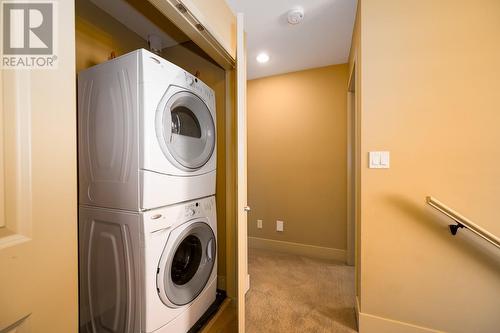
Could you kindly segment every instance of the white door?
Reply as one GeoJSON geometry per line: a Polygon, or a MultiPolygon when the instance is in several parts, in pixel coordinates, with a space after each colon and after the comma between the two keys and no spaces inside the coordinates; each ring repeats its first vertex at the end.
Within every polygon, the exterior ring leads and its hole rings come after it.
{"type": "Polygon", "coordinates": [[[245,332],[245,294],[249,287],[248,266],[247,243],[247,213],[250,209],[247,205],[247,134],[246,81],[246,46],[244,30],[244,16],[240,12],[237,16],[237,78],[236,82],[237,88],[237,184],[237,195],[238,199],[237,206],[237,227],[238,241],[237,245],[238,257],[238,332],[241,333],[245,332]]]}
{"type": "MultiPolygon", "coordinates": [[[[58,58],[57,68],[49,69],[1,70],[0,112],[0,187],[0,294],[0,332],[34,333],[39,332],[65,333],[78,331],[77,276],[77,191],[76,140],[75,34],[74,1],[57,1],[53,9],[55,38],[58,46],[55,50],[58,58]]],[[[27,28],[19,24],[18,29],[27,28]]]]}

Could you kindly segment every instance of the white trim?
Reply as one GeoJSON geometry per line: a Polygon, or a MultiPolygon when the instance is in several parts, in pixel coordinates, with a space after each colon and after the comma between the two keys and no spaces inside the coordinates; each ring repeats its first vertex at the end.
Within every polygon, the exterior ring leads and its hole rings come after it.
{"type": "Polygon", "coordinates": [[[1,249],[29,241],[32,234],[32,162],[31,158],[32,150],[32,139],[31,116],[32,112],[31,95],[31,71],[16,71],[2,72],[1,98],[0,102],[3,110],[11,110],[6,114],[2,114],[2,125],[6,130],[5,119],[7,115],[11,118],[8,122],[10,127],[7,135],[11,137],[13,142],[9,148],[13,151],[6,158],[4,145],[0,151],[4,162],[10,157],[9,164],[2,166],[2,177],[5,177],[7,165],[11,171],[6,174],[10,177],[10,184],[5,184],[6,177],[0,184],[2,188],[2,195],[1,195],[3,220],[2,226],[5,236],[0,236],[0,245],[1,249]],[[5,200],[8,196],[13,202],[10,207],[5,208],[5,200]],[[8,208],[12,211],[9,216],[5,215],[8,208]]]}
{"type": "MultiPolygon", "coordinates": [[[[356,236],[355,227],[355,197],[356,193],[355,178],[355,120],[355,91],[348,91],[347,94],[347,170],[347,229],[347,241],[346,260],[348,265],[353,266],[355,265],[355,240],[356,236]]],[[[351,77],[350,82],[353,82],[351,77]]]]}
{"type": "Polygon", "coordinates": [[[274,251],[294,254],[303,256],[344,262],[346,258],[346,250],[340,249],[323,247],[311,245],[289,242],[261,238],[253,237],[248,237],[248,246],[251,248],[256,248],[270,250],[274,251]]]}
{"type": "Polygon", "coordinates": [[[404,322],[394,320],[360,312],[359,315],[359,333],[377,333],[381,332],[388,333],[440,333],[445,331],[440,331],[404,322]]]}
{"type": "MultiPolygon", "coordinates": [[[[201,25],[205,28],[208,33],[216,42],[221,45],[223,49],[227,54],[225,55],[231,57],[230,52],[231,48],[227,41],[220,36],[210,25],[204,14],[197,7],[192,0],[177,0],[178,4],[184,5],[192,14],[201,25]]],[[[231,8],[231,12],[234,14],[231,8]]]]}
{"type": "Polygon", "coordinates": [[[179,0],[147,0],[153,5],[166,17],[171,21],[215,61],[226,70],[234,69],[235,64],[235,60],[231,54],[225,42],[218,35],[214,35],[212,27],[208,26],[204,16],[200,17],[195,15],[202,15],[191,2],[187,5],[179,0]],[[181,5],[186,9],[186,13],[181,13],[177,7],[175,7],[181,5]],[[199,27],[202,26],[203,28],[200,32],[199,27]],[[197,12],[193,14],[192,10],[197,12]]]}
{"type": "Polygon", "coordinates": [[[236,100],[237,108],[236,112],[237,130],[236,136],[237,140],[237,213],[236,217],[237,231],[237,266],[238,330],[239,333],[245,333],[245,296],[246,290],[248,269],[247,236],[247,212],[245,208],[247,204],[247,102],[246,97],[247,87],[246,64],[246,47],[244,27],[244,15],[241,13],[237,13],[237,23],[236,74],[236,100]]]}
{"type": "Polygon", "coordinates": [[[0,239],[0,250],[4,249],[5,248],[13,246],[18,245],[31,240],[31,238],[25,236],[20,234],[13,234],[8,236],[2,237],[0,239]]]}

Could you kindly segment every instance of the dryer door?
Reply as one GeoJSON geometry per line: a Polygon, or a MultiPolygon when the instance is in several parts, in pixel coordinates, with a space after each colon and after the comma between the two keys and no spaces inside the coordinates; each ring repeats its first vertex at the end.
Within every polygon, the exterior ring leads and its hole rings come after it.
{"type": "Polygon", "coordinates": [[[216,247],[215,236],[210,226],[204,222],[196,222],[183,225],[172,231],[169,238],[160,262],[157,272],[157,283],[159,295],[165,305],[177,307],[182,306],[190,303],[200,294],[206,285],[211,275],[214,266],[216,253],[216,247]]]}
{"type": "Polygon", "coordinates": [[[180,168],[187,171],[194,171],[204,166],[210,159],[214,150],[216,142],[215,137],[215,126],[212,114],[203,100],[193,93],[176,87],[170,87],[163,99],[157,112],[156,121],[156,126],[157,136],[161,148],[165,156],[175,165],[180,168]]]}

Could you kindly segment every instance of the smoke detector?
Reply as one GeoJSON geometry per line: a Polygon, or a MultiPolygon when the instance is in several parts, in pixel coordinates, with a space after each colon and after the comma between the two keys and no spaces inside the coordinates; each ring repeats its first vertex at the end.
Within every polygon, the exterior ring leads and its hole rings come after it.
{"type": "Polygon", "coordinates": [[[288,13],[288,18],[287,16],[288,23],[292,25],[296,25],[303,21],[304,15],[304,9],[300,7],[296,7],[298,8],[291,9],[288,13]]]}

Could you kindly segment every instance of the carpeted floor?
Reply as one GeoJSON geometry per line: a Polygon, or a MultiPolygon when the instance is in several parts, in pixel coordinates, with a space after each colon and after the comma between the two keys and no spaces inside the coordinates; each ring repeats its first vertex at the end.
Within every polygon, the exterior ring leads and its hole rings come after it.
{"type": "Polygon", "coordinates": [[[341,263],[335,263],[293,255],[250,248],[249,253],[249,271],[251,279],[251,286],[246,298],[246,333],[292,333],[296,332],[305,333],[310,332],[318,333],[323,332],[334,333],[357,332],[354,308],[354,269],[341,263]]]}

